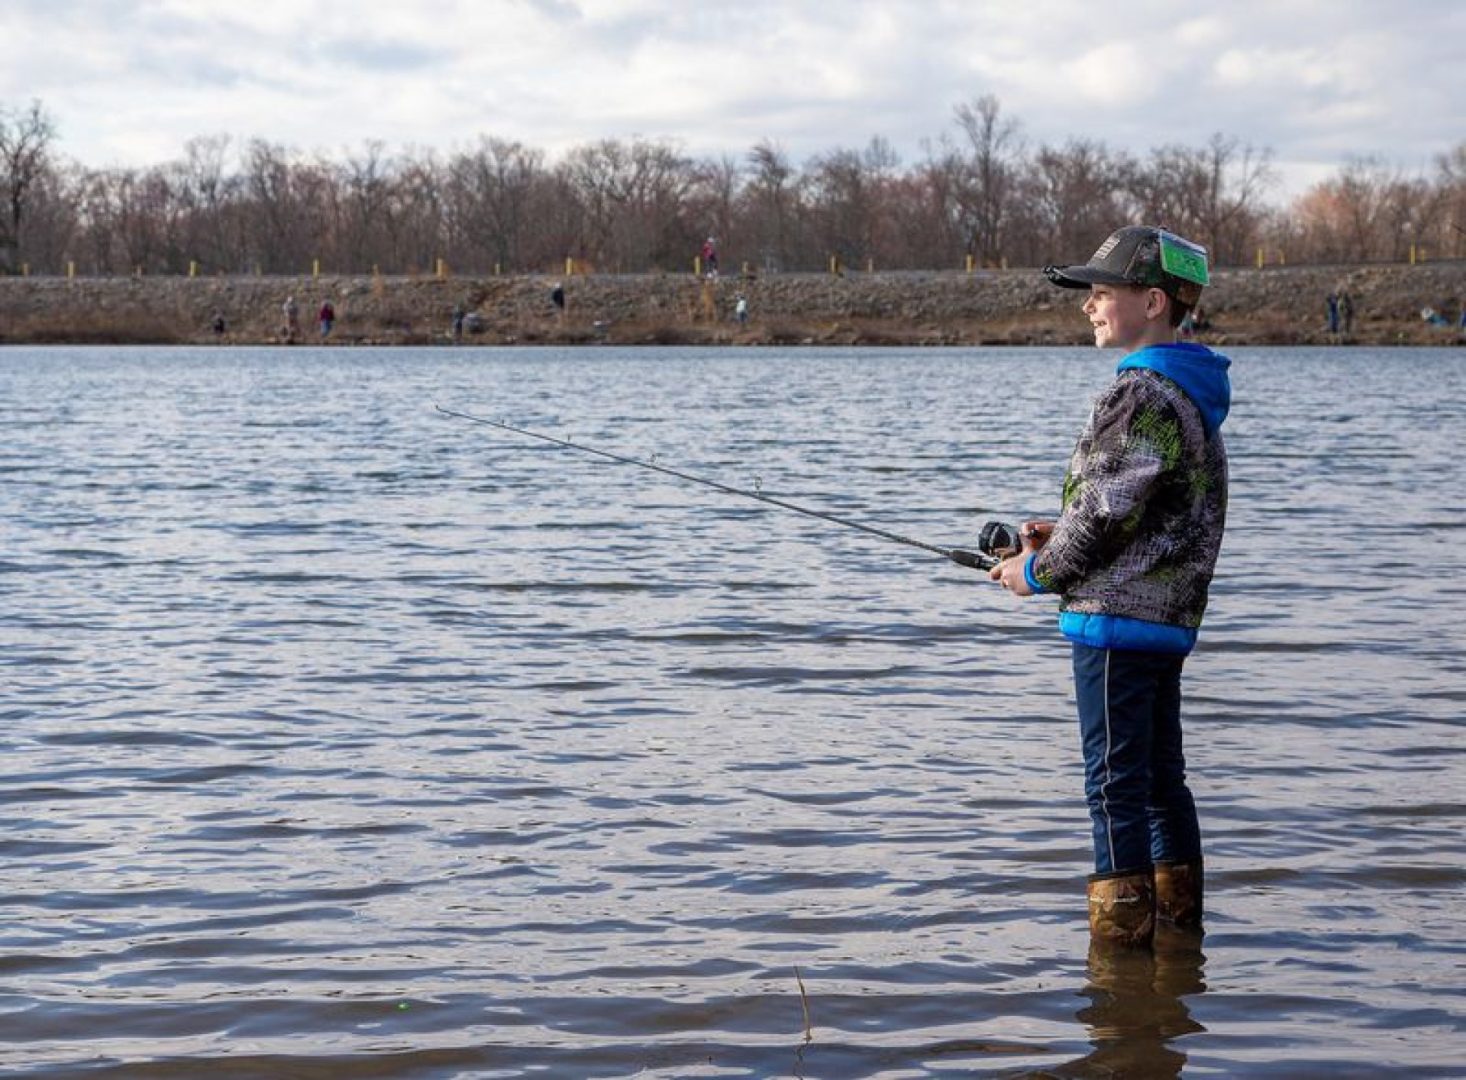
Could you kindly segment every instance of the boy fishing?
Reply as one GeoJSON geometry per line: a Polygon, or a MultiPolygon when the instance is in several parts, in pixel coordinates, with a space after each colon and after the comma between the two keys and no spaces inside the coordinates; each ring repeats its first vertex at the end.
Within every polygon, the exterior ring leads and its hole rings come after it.
{"type": "Polygon", "coordinates": [[[1090,289],[1082,308],[1090,320],[1096,346],[1124,352],[1114,382],[1098,397],[1070,460],[1058,521],[1023,523],[1023,550],[992,569],[989,576],[1017,595],[1059,594],[1059,629],[1071,643],[1088,801],[1094,836],[1094,873],[1088,880],[1089,926],[1095,943],[1149,946],[1157,920],[1199,929],[1202,910],[1202,847],[1194,801],[1186,783],[1180,718],[1182,665],[1195,643],[1222,538],[1227,498],[1227,460],[1219,429],[1230,407],[1229,360],[1201,345],[1178,341],[1178,328],[1209,282],[1206,250],[1160,228],[1133,225],[1114,232],[1084,265],[1044,268],[1049,280],[1062,288],[1090,289]]]}

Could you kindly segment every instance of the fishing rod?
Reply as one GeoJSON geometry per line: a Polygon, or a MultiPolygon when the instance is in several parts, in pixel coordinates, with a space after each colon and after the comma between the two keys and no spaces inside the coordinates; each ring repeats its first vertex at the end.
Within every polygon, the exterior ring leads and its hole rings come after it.
{"type": "Polygon", "coordinates": [[[894,542],[932,552],[963,566],[980,570],[990,569],[1001,560],[991,552],[987,528],[978,544],[985,550],[973,551],[932,544],[816,509],[806,507],[753,490],[744,489],[651,462],[625,456],[444,407],[434,404],[439,413],[625,464],[650,470],[714,489],[724,493],[748,498],[769,505],[850,528],[894,542]]]}

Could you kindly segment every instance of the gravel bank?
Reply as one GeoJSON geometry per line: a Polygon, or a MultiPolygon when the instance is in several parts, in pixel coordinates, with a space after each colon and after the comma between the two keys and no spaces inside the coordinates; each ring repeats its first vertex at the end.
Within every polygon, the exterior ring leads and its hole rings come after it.
{"type": "MultiPolygon", "coordinates": [[[[1088,326],[1078,308],[1081,295],[1052,288],[1034,269],[963,273],[941,272],[785,274],[703,281],[688,275],[505,276],[433,278],[307,277],[125,278],[0,278],[0,343],[286,343],[281,306],[293,295],[300,307],[300,341],[319,341],[314,315],[323,299],[331,299],[338,319],[329,341],[344,344],[426,344],[451,340],[452,312],[459,305],[468,315],[464,341],[477,344],[585,343],[656,344],[1054,344],[1088,342],[1088,326]],[[549,301],[556,280],[564,285],[566,304],[562,314],[549,301]],[[749,320],[741,326],[733,316],[738,294],[748,300],[749,320]],[[211,329],[216,312],[225,320],[222,336],[211,329]]],[[[1216,271],[1203,305],[1212,326],[1201,339],[1219,343],[1319,344],[1330,340],[1325,327],[1325,295],[1347,289],[1357,311],[1350,341],[1368,344],[1449,344],[1460,340],[1454,326],[1466,296],[1466,262],[1216,271]],[[1445,314],[1452,327],[1429,326],[1419,314],[1427,306],[1445,314]]]]}

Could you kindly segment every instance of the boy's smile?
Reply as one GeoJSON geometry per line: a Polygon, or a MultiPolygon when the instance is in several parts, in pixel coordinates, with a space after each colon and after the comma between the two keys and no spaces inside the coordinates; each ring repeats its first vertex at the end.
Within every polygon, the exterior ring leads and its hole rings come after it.
{"type": "Polygon", "coordinates": [[[1166,327],[1164,319],[1164,295],[1159,290],[1094,283],[1082,309],[1091,322],[1096,348],[1112,347],[1131,351],[1151,341],[1159,326],[1166,327]]]}

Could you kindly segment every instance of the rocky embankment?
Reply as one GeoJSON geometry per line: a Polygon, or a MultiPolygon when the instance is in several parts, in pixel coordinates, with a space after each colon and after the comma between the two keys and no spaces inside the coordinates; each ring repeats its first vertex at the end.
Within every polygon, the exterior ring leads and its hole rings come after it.
{"type": "MultiPolygon", "coordinates": [[[[465,312],[463,341],[475,344],[611,343],[616,344],[1078,344],[1090,340],[1079,294],[1055,289],[1035,270],[769,275],[708,281],[685,275],[504,276],[429,278],[336,277],[92,278],[0,278],[0,343],[286,344],[283,305],[293,295],[300,311],[299,343],[320,341],[314,314],[327,298],[338,316],[329,344],[429,344],[451,341],[454,308],[465,312]],[[747,298],[748,320],[740,325],[734,314],[738,295],[747,298]],[[567,301],[562,311],[551,302],[551,289],[560,281],[567,301]],[[223,318],[223,333],[214,330],[216,315],[223,318]]],[[[1207,323],[1199,339],[1220,344],[1299,344],[1328,342],[1324,300],[1330,292],[1348,291],[1356,313],[1348,341],[1367,344],[1452,344],[1461,340],[1456,327],[1466,295],[1466,262],[1219,270],[1202,303],[1207,323]],[[1451,326],[1433,325],[1420,317],[1426,307],[1442,313],[1451,326]]]]}

